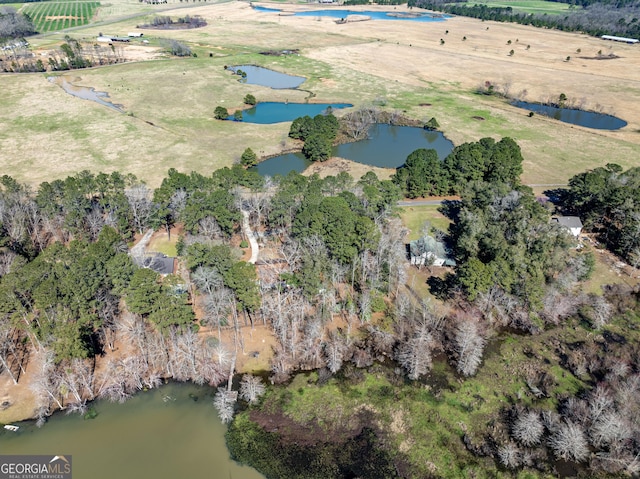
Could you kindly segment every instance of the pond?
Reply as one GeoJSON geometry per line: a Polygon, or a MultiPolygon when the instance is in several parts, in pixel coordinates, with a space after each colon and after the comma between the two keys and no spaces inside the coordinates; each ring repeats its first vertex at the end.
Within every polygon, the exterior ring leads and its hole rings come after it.
{"type": "MultiPolygon", "coordinates": [[[[453,149],[453,143],[440,132],[426,130],[421,128],[413,127],[396,126],[385,124],[376,124],[369,130],[369,139],[356,142],[342,144],[332,148],[332,155],[372,166],[386,168],[396,168],[403,165],[408,155],[417,149],[423,148],[436,150],[440,159],[444,159],[453,149]]],[[[290,153],[270,158],[253,167],[255,171],[264,176],[286,175],[290,171],[302,172],[312,163],[301,153],[290,153]]]]}
{"type": "Polygon", "coordinates": [[[172,383],[155,390],[139,393],[123,405],[99,401],[93,404],[99,416],[91,420],[84,420],[81,416],[56,413],[40,430],[31,422],[19,423],[20,430],[15,433],[0,429],[0,451],[4,454],[31,454],[72,455],[73,477],[97,479],[139,479],[143,478],[166,479],[186,478],[193,479],[259,479],[264,477],[252,468],[241,466],[230,460],[224,437],[226,428],[219,420],[212,404],[214,388],[172,383]]]}
{"type": "MultiPolygon", "coordinates": [[[[313,10],[295,13],[294,16],[308,16],[317,17],[322,16],[339,19],[343,19],[350,15],[367,16],[374,20],[405,20],[423,22],[428,22],[443,21],[450,17],[448,15],[436,14],[429,12],[421,12],[417,11],[413,12],[375,11],[356,11],[340,9],[327,9],[323,10],[313,10]]],[[[255,10],[261,12],[282,12],[282,10],[273,8],[254,6],[255,10]]]]}
{"type": "Polygon", "coordinates": [[[108,100],[109,95],[105,92],[101,92],[97,91],[93,88],[74,85],[63,77],[48,77],[48,81],[59,85],[66,93],[79,98],[95,102],[102,105],[116,110],[124,114],[124,111],[120,105],[115,104],[108,100]]]}
{"type": "Polygon", "coordinates": [[[361,11],[330,9],[332,10],[313,10],[295,13],[295,16],[306,16],[317,17],[321,16],[339,19],[343,19],[350,15],[365,16],[369,17],[373,20],[404,20],[422,22],[438,22],[446,20],[447,16],[440,14],[436,14],[428,12],[409,12],[377,11],[361,11]]]}
{"type": "Polygon", "coordinates": [[[554,106],[522,101],[514,101],[512,105],[550,117],[563,122],[595,129],[608,130],[617,130],[627,125],[627,122],[614,116],[601,113],[587,111],[575,109],[561,108],[554,106]]]}
{"type": "MultiPolygon", "coordinates": [[[[243,122],[259,124],[269,124],[292,121],[297,118],[307,115],[311,117],[324,113],[330,107],[335,110],[353,106],[352,104],[344,103],[300,103],[266,102],[262,102],[249,109],[243,111],[243,122]]],[[[233,121],[233,116],[229,116],[228,119],[233,121]]]]}
{"type": "Polygon", "coordinates": [[[266,68],[253,65],[240,65],[238,66],[226,67],[230,70],[236,72],[240,70],[246,73],[246,77],[240,78],[240,83],[254,84],[269,87],[275,89],[294,89],[301,85],[306,79],[305,77],[295,76],[282,73],[266,68]]]}

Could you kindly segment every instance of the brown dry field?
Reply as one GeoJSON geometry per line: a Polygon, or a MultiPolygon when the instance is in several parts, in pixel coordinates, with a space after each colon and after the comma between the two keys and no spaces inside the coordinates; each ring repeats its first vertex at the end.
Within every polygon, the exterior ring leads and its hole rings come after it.
{"type": "MultiPolygon", "coordinates": [[[[338,24],[326,17],[292,17],[287,12],[313,7],[289,4],[274,5],[288,11],[283,14],[255,12],[246,2],[231,2],[162,11],[170,16],[201,15],[210,23],[205,28],[157,33],[144,31],[152,43],[117,46],[132,63],[64,73],[73,83],[108,92],[114,103],[122,104],[129,115],[123,115],[96,104],[69,96],[41,75],[0,75],[3,91],[0,95],[0,163],[3,173],[33,184],[69,175],[82,170],[131,172],[156,187],[169,168],[206,173],[236,161],[246,146],[267,157],[291,146],[286,138],[288,124],[266,125],[234,124],[212,120],[212,111],[219,103],[232,110],[241,106],[244,94],[251,92],[261,101],[304,101],[309,92],[273,90],[263,87],[238,84],[220,67],[247,61],[309,78],[302,87],[316,93],[311,101],[348,101],[360,106],[383,98],[386,108],[402,110],[410,117],[426,120],[435,115],[444,134],[457,144],[487,136],[511,136],[521,145],[525,159],[523,181],[529,184],[564,184],[574,173],[615,161],[627,168],[638,164],[640,138],[640,46],[615,43],[576,34],[456,17],[443,22],[367,21],[338,24]],[[530,101],[547,101],[564,92],[573,103],[622,117],[630,124],[618,131],[600,131],[569,125],[512,107],[504,99],[474,94],[475,88],[486,81],[530,101]],[[162,59],[156,35],[165,35],[186,42],[198,53],[198,59],[162,59]],[[300,57],[268,57],[257,54],[264,49],[301,49],[300,57]],[[596,60],[598,51],[618,58],[596,60]]],[[[124,33],[136,28],[146,17],[138,17],[105,26],[90,26],[71,32],[77,38],[91,41],[100,30],[124,33]]],[[[49,35],[32,39],[35,48],[47,49],[57,45],[57,37],[49,35]]],[[[317,167],[324,174],[335,173],[346,167],[330,168],[333,162],[317,167]]],[[[357,175],[369,169],[356,164],[347,168],[357,175]]],[[[395,7],[366,6],[385,10],[395,7]]]]}

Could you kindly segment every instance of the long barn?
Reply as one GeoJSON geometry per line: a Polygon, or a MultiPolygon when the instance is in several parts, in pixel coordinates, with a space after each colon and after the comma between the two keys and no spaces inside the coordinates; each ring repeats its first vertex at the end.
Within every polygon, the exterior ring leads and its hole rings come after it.
{"type": "Polygon", "coordinates": [[[615,36],[607,35],[603,35],[602,34],[601,39],[628,43],[629,44],[635,44],[639,42],[639,40],[637,39],[628,38],[615,36]]]}

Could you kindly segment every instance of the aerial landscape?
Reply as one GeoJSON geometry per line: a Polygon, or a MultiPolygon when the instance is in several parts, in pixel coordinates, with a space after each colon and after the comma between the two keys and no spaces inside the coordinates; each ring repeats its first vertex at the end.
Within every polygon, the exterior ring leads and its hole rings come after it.
{"type": "Polygon", "coordinates": [[[640,5],[626,1],[380,1],[258,2],[219,0],[45,0],[0,2],[0,474],[17,455],[48,455],[67,464],[77,478],[520,478],[619,478],[640,476],[640,5]]]}

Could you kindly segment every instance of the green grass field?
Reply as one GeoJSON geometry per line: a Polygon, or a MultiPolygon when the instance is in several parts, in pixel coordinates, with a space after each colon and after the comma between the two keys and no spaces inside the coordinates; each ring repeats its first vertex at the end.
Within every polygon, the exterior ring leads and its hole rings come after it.
{"type": "Polygon", "coordinates": [[[176,246],[178,238],[178,235],[173,235],[170,240],[166,237],[165,233],[152,239],[149,243],[147,247],[147,251],[161,253],[167,255],[165,256],[173,257],[177,256],[177,251],[176,246]]]}
{"type": "Polygon", "coordinates": [[[409,206],[400,208],[400,216],[404,224],[410,231],[407,240],[410,241],[419,239],[422,228],[426,221],[430,222],[431,226],[440,230],[446,232],[451,221],[438,211],[440,206],[434,205],[420,205],[418,206],[409,206]]]}
{"type": "Polygon", "coordinates": [[[540,14],[556,15],[565,12],[570,9],[570,4],[540,0],[517,0],[513,1],[507,0],[481,0],[479,1],[474,1],[473,4],[486,5],[490,7],[511,7],[515,13],[540,14]]]}
{"type": "Polygon", "coordinates": [[[100,6],[100,2],[92,1],[69,1],[65,2],[46,2],[25,4],[22,8],[21,12],[29,15],[33,21],[39,33],[43,33],[61,30],[73,27],[83,26],[89,24],[94,17],[96,10],[100,6]]]}

